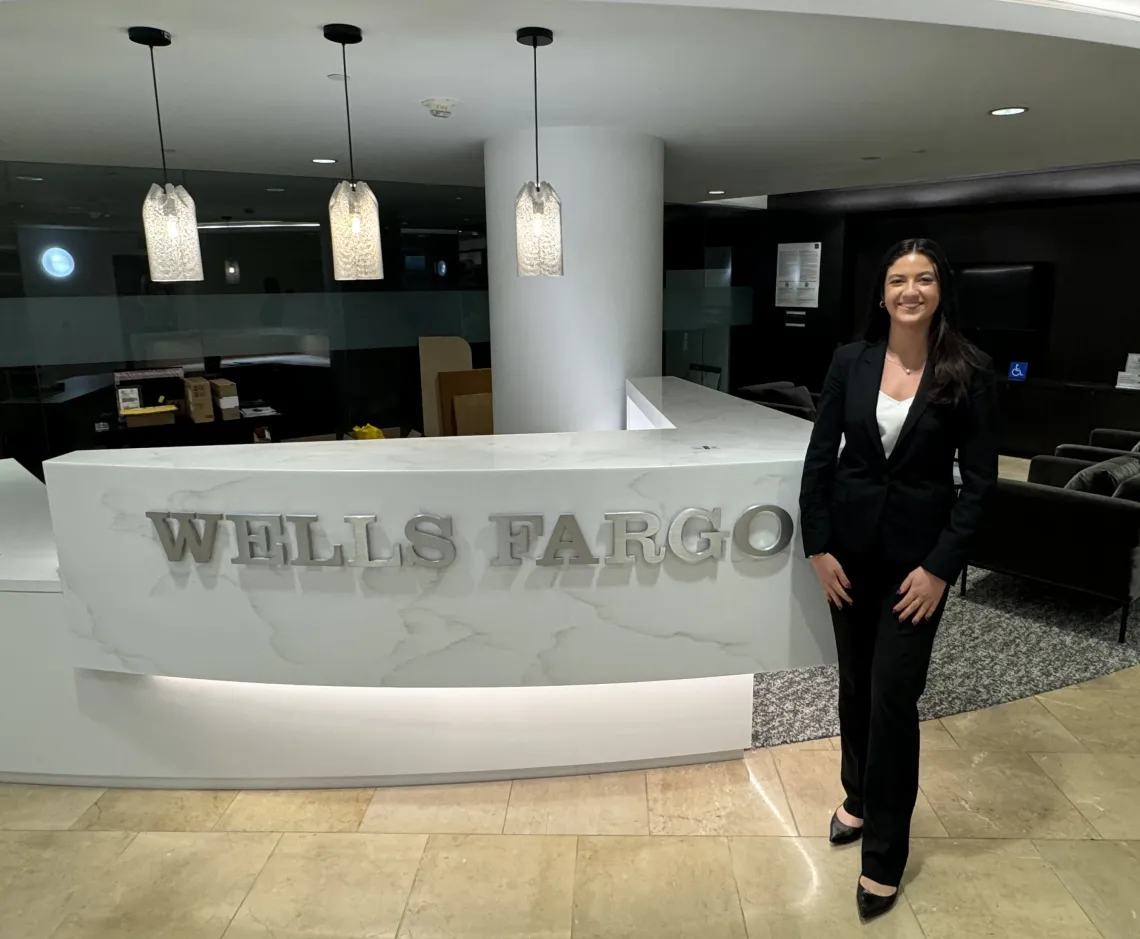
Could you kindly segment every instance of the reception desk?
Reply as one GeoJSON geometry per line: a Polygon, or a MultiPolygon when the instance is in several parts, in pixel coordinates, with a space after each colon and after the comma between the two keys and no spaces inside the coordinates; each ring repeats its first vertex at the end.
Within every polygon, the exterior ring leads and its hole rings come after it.
{"type": "MultiPolygon", "coordinates": [[[[627,384],[628,428],[619,432],[78,452],[44,464],[59,581],[6,579],[0,546],[0,707],[0,776],[10,779],[192,787],[362,785],[521,776],[682,762],[734,756],[751,744],[753,672],[823,664],[835,656],[826,606],[799,547],[796,504],[809,423],[676,379],[649,379],[627,384]]],[[[0,513],[11,498],[0,488],[0,513]]]]}

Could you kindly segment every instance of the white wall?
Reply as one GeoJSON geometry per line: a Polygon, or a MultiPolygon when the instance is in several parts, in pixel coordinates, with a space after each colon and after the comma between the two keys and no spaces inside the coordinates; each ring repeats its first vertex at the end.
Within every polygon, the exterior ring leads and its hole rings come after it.
{"type": "Polygon", "coordinates": [[[660,375],[662,351],[663,144],[659,139],[612,128],[551,128],[541,132],[541,173],[562,199],[564,274],[562,278],[517,277],[514,206],[520,187],[534,175],[534,132],[528,131],[491,139],[485,145],[489,294],[496,433],[622,429],[624,420],[626,378],[660,375]]]}

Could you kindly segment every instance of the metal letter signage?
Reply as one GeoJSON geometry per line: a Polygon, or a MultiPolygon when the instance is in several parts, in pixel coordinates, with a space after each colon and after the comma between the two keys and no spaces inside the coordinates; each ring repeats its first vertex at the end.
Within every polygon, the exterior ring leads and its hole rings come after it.
{"type": "Polygon", "coordinates": [[[496,541],[497,551],[496,556],[491,562],[492,566],[522,566],[522,557],[531,551],[535,539],[543,534],[544,523],[542,515],[492,515],[488,519],[496,524],[496,541]]]}
{"type": "Polygon", "coordinates": [[[344,566],[342,545],[333,545],[330,557],[322,559],[316,559],[313,554],[312,535],[310,526],[318,521],[318,517],[314,515],[292,515],[286,517],[286,521],[293,523],[294,527],[297,546],[297,555],[290,563],[295,566],[330,566],[335,567],[344,566]]]}
{"type": "Polygon", "coordinates": [[[668,545],[675,555],[685,562],[695,564],[711,557],[724,558],[726,532],[720,531],[721,513],[719,509],[708,511],[693,508],[684,510],[678,514],[669,528],[667,538],[668,545]],[[704,525],[699,534],[706,547],[691,550],[684,541],[685,527],[691,521],[702,521],[704,525]]]}
{"type": "Polygon", "coordinates": [[[447,568],[455,561],[456,551],[452,536],[452,518],[428,514],[420,514],[409,520],[405,527],[405,535],[411,544],[411,548],[407,561],[412,566],[420,566],[434,568],[447,568]],[[439,529],[440,534],[425,532],[419,527],[422,523],[433,525],[439,529]],[[425,551],[438,553],[438,557],[422,553],[425,551]]]}
{"type": "Polygon", "coordinates": [[[734,527],[733,538],[735,545],[743,555],[760,559],[769,557],[785,549],[791,541],[794,530],[794,524],[790,515],[784,509],[771,505],[759,505],[747,509],[741,516],[734,527]],[[751,541],[751,525],[756,518],[766,514],[775,518],[779,526],[777,537],[772,545],[762,548],[755,547],[751,541]]]}
{"type": "Polygon", "coordinates": [[[173,562],[182,560],[188,546],[195,561],[202,563],[209,561],[213,550],[218,524],[224,517],[220,514],[201,514],[178,512],[171,513],[147,512],[147,516],[153,523],[160,542],[169,560],[173,562]],[[202,531],[198,530],[193,519],[200,520],[203,524],[202,531]],[[175,521],[176,530],[172,532],[168,519],[175,521]]]}
{"type": "MultiPolygon", "coordinates": [[[[232,522],[235,535],[233,564],[270,567],[295,567],[426,568],[445,571],[457,560],[452,517],[424,513],[413,516],[402,529],[406,542],[385,544],[376,515],[347,515],[342,518],[351,535],[351,550],[329,538],[327,548],[313,534],[321,531],[318,515],[230,514],[179,512],[147,512],[161,547],[170,563],[182,562],[188,550],[195,563],[211,562],[221,521],[232,522]],[[378,550],[373,551],[373,535],[377,538],[378,550]]],[[[721,509],[686,508],[677,513],[665,529],[658,514],[638,511],[605,513],[603,529],[609,529],[609,553],[604,555],[605,565],[629,566],[640,560],[649,565],[663,564],[668,554],[689,565],[724,559],[730,533],[721,529],[721,509]]],[[[559,515],[543,548],[537,544],[544,534],[545,522],[541,514],[495,514],[487,519],[495,526],[495,555],[490,562],[493,567],[519,567],[525,557],[544,567],[597,565],[599,561],[574,514],[559,515]]],[[[789,513],[776,505],[756,505],[745,510],[731,529],[734,561],[763,560],[785,551],[792,539],[795,525],[789,513]],[[775,523],[776,533],[770,544],[759,547],[753,543],[753,523],[761,519],[775,523]]]]}
{"type": "Polygon", "coordinates": [[[544,553],[536,562],[539,566],[560,566],[567,563],[573,566],[585,566],[597,564],[599,560],[590,551],[583,533],[574,515],[565,514],[558,517],[544,553]],[[563,556],[559,556],[561,552],[569,552],[563,556]]]}
{"type": "Polygon", "coordinates": [[[283,517],[279,515],[227,515],[226,518],[234,523],[237,536],[237,555],[231,562],[235,564],[258,566],[284,566],[287,562],[289,544],[286,539],[283,517]]]}
{"type": "Polygon", "coordinates": [[[353,557],[350,563],[354,566],[365,567],[400,567],[402,559],[401,545],[397,544],[393,546],[391,555],[387,558],[373,558],[369,542],[369,526],[377,522],[377,515],[353,515],[344,517],[344,521],[349,524],[353,531],[354,549],[353,557]]]}
{"type": "Polygon", "coordinates": [[[633,565],[636,559],[630,551],[631,543],[640,545],[643,558],[648,564],[661,564],[665,556],[665,547],[659,548],[653,539],[660,532],[661,523],[658,515],[642,512],[606,513],[605,518],[613,523],[613,531],[612,554],[605,559],[606,565],[633,565]],[[632,522],[642,526],[636,531],[631,531],[629,526],[632,522]]]}

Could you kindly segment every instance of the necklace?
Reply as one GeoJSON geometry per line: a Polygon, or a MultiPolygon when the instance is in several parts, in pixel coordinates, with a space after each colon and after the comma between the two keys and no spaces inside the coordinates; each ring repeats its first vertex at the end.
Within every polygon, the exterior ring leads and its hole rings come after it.
{"type": "MultiPolygon", "coordinates": [[[[887,354],[889,358],[901,368],[908,377],[913,373],[914,369],[906,367],[895,353],[888,350],[887,354]]],[[[920,369],[925,365],[925,361],[922,366],[919,367],[920,369]]]]}

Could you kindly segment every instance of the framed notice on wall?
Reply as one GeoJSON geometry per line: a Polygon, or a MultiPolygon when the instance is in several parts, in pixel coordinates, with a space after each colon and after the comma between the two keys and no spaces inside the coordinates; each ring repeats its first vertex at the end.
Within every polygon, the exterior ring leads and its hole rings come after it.
{"type": "Polygon", "coordinates": [[[821,260],[821,242],[778,244],[777,276],[775,306],[818,308],[821,260]]]}

